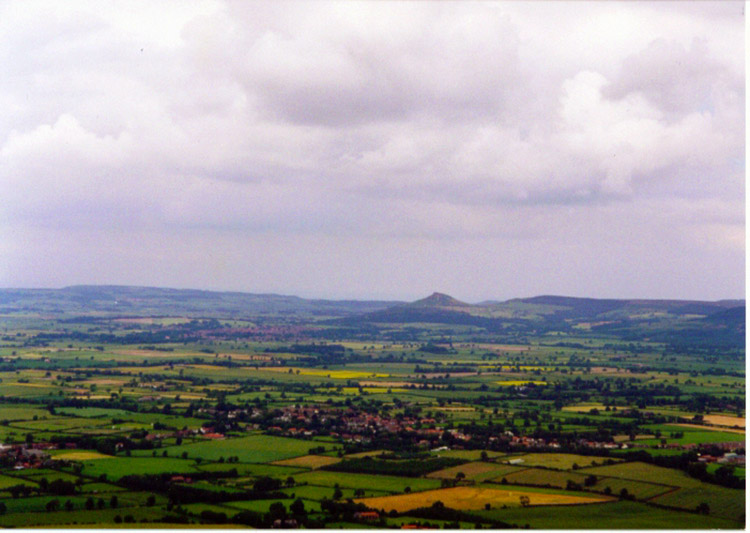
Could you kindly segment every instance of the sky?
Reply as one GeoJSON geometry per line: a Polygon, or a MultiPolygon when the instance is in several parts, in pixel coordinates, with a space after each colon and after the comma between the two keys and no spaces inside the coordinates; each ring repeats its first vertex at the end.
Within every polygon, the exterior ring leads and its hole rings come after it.
{"type": "Polygon", "coordinates": [[[115,284],[290,294],[306,297],[412,300],[440,291],[469,302],[551,294],[587,297],[705,299],[745,298],[745,39],[744,2],[429,2],[316,2],[187,0],[61,1],[9,0],[0,6],[0,287],[55,288],[79,284],[115,284]]]}

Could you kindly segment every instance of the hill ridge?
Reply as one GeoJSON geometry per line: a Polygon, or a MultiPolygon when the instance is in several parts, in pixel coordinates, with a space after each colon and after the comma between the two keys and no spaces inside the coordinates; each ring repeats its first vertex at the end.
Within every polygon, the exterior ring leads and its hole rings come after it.
{"type": "Polygon", "coordinates": [[[445,293],[437,292],[433,292],[431,295],[425,298],[418,300],[407,305],[411,307],[472,307],[472,305],[458,300],[445,293]]]}

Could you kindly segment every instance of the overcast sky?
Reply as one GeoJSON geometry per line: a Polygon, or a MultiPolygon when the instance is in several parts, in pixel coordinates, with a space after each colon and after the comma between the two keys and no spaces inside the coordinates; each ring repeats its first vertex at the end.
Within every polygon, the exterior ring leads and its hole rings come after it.
{"type": "Polygon", "coordinates": [[[745,297],[745,44],[743,2],[382,2],[64,1],[39,2],[24,0],[0,2],[0,287],[60,287],[73,284],[119,284],[294,294],[307,297],[417,299],[437,290],[471,302],[548,294],[601,297],[722,299],[745,297]]]}

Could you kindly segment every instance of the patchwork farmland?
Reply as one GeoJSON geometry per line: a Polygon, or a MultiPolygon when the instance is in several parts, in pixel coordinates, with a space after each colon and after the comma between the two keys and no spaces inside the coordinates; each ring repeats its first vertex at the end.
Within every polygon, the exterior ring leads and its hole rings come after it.
{"type": "MultiPolygon", "coordinates": [[[[668,335],[696,325],[697,318],[673,302],[648,302],[664,321],[638,322],[644,302],[607,303],[606,320],[591,320],[601,305],[579,300],[511,302],[473,306],[435,297],[411,304],[370,303],[365,313],[352,304],[301,307],[293,314],[248,308],[239,310],[187,296],[182,300],[136,292],[140,298],[117,293],[132,309],[126,318],[92,301],[79,308],[51,294],[47,302],[0,304],[0,527],[124,528],[273,528],[441,528],[742,529],[745,524],[744,345],[730,342],[736,323],[705,322],[700,343],[687,348],[668,335]],[[615,318],[628,326],[627,334],[605,327],[615,318]]],[[[706,303],[701,309],[725,315],[725,304],[706,303]]]]}

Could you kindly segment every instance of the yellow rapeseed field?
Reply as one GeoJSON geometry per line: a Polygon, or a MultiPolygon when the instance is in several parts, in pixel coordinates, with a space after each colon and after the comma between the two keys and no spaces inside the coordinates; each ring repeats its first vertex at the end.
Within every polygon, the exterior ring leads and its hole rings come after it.
{"type": "Polygon", "coordinates": [[[112,456],[101,454],[97,452],[89,451],[70,451],[55,454],[53,459],[69,460],[74,461],[82,461],[98,459],[112,459],[112,456]]]}
{"type": "Polygon", "coordinates": [[[736,426],[743,428],[745,427],[746,422],[744,417],[740,417],[721,415],[704,415],[703,419],[706,423],[718,425],[731,427],[736,426]]]}
{"type": "Polygon", "coordinates": [[[530,505],[569,505],[610,502],[616,499],[598,495],[577,496],[479,487],[455,487],[451,488],[440,489],[400,495],[359,499],[354,501],[376,509],[383,509],[387,512],[394,510],[398,512],[404,512],[421,507],[428,507],[439,500],[447,507],[459,510],[475,510],[484,509],[486,504],[490,504],[493,508],[504,505],[513,506],[520,506],[520,500],[522,496],[528,497],[530,505]]]}

